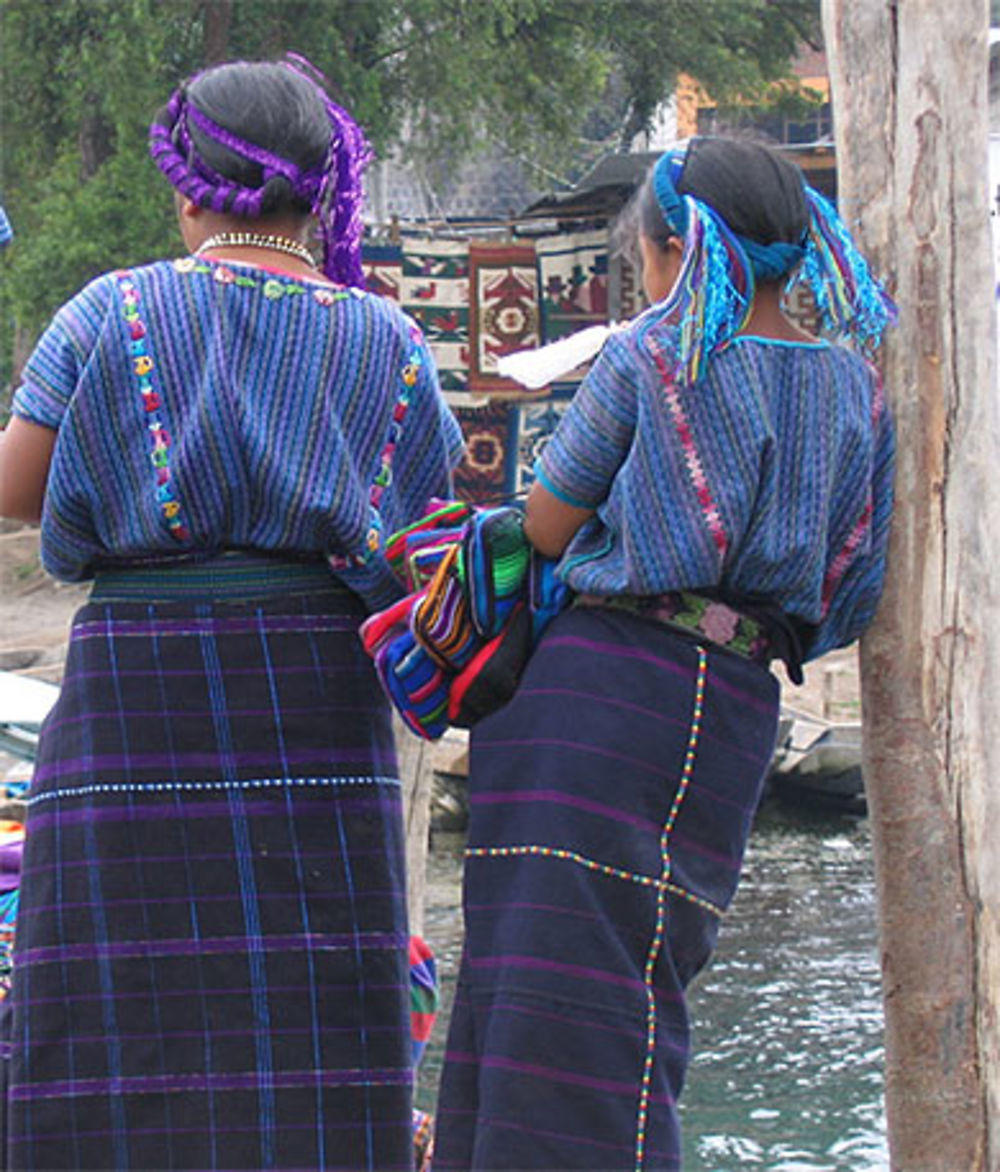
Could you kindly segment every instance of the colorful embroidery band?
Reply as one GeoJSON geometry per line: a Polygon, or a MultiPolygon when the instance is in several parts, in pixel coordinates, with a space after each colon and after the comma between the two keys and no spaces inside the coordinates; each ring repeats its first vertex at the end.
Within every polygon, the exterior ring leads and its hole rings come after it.
{"type": "Polygon", "coordinates": [[[171,466],[171,438],[164,418],[162,393],[156,389],[154,378],[156,368],[151,352],[147,328],[142,319],[140,310],[141,296],[130,271],[124,270],[116,274],[122,299],[122,314],[129,336],[130,360],[143,406],[150,440],[150,459],[155,475],[157,501],[166,526],[172,537],[179,542],[187,541],[192,537],[174,487],[171,466]]]}

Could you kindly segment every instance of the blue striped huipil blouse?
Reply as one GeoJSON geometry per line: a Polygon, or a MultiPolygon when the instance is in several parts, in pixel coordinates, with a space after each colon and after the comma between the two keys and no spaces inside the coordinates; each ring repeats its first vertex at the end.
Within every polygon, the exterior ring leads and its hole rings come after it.
{"type": "Polygon", "coordinates": [[[352,564],[343,577],[374,607],[393,600],[398,590],[379,549],[378,529],[385,534],[417,517],[430,497],[447,495],[462,448],[461,431],[441,397],[432,360],[416,325],[393,304],[377,296],[255,267],[187,258],[99,276],[59,311],[26,366],[13,411],[27,420],[58,430],[42,517],[41,550],[44,567],[63,580],[85,579],[103,565],[218,552],[227,548],[337,556],[352,564]]]}
{"type": "Polygon", "coordinates": [[[570,543],[558,571],[575,590],[597,595],[653,595],[669,591],[706,589],[773,604],[811,629],[806,659],[855,640],[872,618],[882,589],[892,500],[894,432],[875,371],[851,350],[826,343],[793,343],[740,335],[710,359],[705,375],[693,386],[679,387],[670,379],[660,350],[641,318],[607,342],[536,465],[540,482],[565,503],[596,510],[570,543]]]}

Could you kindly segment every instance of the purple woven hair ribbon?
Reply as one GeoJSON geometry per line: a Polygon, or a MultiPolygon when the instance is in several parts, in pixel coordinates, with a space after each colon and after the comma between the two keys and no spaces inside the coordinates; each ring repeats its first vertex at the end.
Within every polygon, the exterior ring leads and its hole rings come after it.
{"type": "Polygon", "coordinates": [[[239,137],[218,124],[190,102],[187,107],[187,121],[196,126],[204,133],[230,150],[260,165],[262,170],[262,186],[275,176],[285,177],[296,195],[303,198],[314,199],[323,181],[324,170],[322,166],[303,171],[295,164],[239,137]]]}
{"type": "Polygon", "coordinates": [[[332,130],[328,156],[316,167],[304,171],[290,161],[236,135],[210,118],[190,101],[184,85],[172,95],[162,120],[153,123],[150,130],[150,154],[172,185],[197,204],[217,212],[249,218],[260,217],[266,183],[275,176],[285,177],[297,197],[309,203],[311,213],[317,218],[323,249],[323,271],[332,281],[364,288],[361,260],[363,171],[373,154],[360,128],[348,113],[330,99],[322,83],[322,76],[304,58],[291,54],[282,65],[311,83],[321,98],[332,130]],[[192,125],[227,149],[261,166],[262,186],[246,188],[218,173],[199,156],[189,132],[192,125]]]}
{"type": "Polygon", "coordinates": [[[323,75],[303,56],[289,52],[284,66],[312,82],[322,98],[333,132],[325,179],[318,192],[312,210],[317,216],[324,247],[324,270],[331,279],[362,288],[365,284],[361,262],[362,214],[363,193],[362,173],[373,157],[373,152],[361,128],[347,112],[329,97],[323,75]]]}

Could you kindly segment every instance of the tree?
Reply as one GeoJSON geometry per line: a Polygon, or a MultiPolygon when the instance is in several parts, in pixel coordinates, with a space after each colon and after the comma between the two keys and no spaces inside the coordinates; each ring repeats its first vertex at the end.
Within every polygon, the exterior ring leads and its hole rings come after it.
{"type": "Polygon", "coordinates": [[[875,625],[862,644],[865,769],[875,850],[886,1021],[886,1093],[892,1167],[911,1172],[989,1172],[1000,1167],[1000,849],[997,844],[1000,762],[1000,589],[994,567],[1000,543],[1000,496],[995,483],[1000,451],[987,177],[987,0],[958,0],[944,8],[935,0],[824,0],[824,22],[836,114],[840,208],[881,272],[890,274],[901,312],[899,329],[884,346],[883,369],[898,428],[896,500],[886,593],[875,625]]]}
{"type": "Polygon", "coordinates": [[[799,41],[818,37],[817,0],[432,0],[7,0],[2,9],[2,194],[18,237],[7,258],[0,316],[0,377],[9,369],[12,326],[31,337],[57,305],[98,272],[116,264],[141,262],[175,247],[169,193],[146,158],[145,136],[150,118],[181,78],[219,59],[275,57],[287,50],[303,52],[330,78],[334,94],[356,114],[381,152],[404,141],[411,151],[457,157],[485,140],[554,163],[586,162],[644,125],[681,70],[695,74],[714,94],[753,93],[783,73],[799,41]],[[608,142],[589,143],[580,135],[590,110],[603,101],[608,142]]]}

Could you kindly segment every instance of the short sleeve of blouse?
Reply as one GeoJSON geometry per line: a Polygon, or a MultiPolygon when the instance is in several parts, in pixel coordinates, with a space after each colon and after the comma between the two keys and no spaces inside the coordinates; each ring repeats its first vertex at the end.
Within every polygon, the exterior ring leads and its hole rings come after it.
{"type": "Polygon", "coordinates": [[[635,355],[624,339],[612,335],[606,342],[536,464],[535,474],[544,487],[567,504],[582,508],[594,508],[605,499],[615,475],[625,459],[632,442],[636,424],[638,375],[635,355]]]}
{"type": "Polygon", "coordinates": [[[23,370],[21,384],[15,392],[12,407],[14,414],[28,421],[58,430],[87,360],[92,352],[112,295],[112,285],[109,277],[105,276],[94,281],[61,308],[43,334],[23,370]]]}

